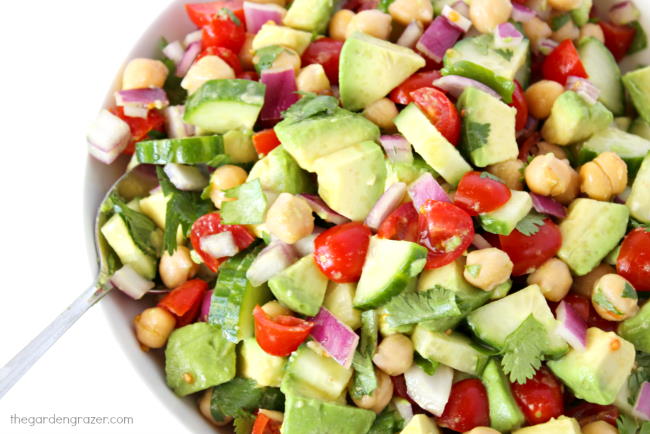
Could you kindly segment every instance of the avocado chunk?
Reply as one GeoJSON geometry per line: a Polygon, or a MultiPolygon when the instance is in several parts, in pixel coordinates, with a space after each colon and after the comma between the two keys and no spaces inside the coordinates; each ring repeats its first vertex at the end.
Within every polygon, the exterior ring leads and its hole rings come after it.
{"type": "Polygon", "coordinates": [[[243,163],[250,163],[255,161],[259,158],[252,142],[252,131],[245,129],[237,129],[235,130],[230,130],[223,135],[224,147],[224,151],[230,158],[232,163],[238,164],[243,163]]]}
{"type": "Polygon", "coordinates": [[[387,159],[385,160],[387,172],[386,185],[385,189],[387,189],[393,184],[399,182],[410,184],[416,180],[422,175],[426,173],[431,173],[433,177],[437,177],[435,171],[419,156],[414,158],[412,162],[397,162],[387,159]]]}
{"type": "Polygon", "coordinates": [[[644,158],[650,151],[650,141],[636,135],[631,134],[614,127],[610,127],[595,134],[588,140],[581,145],[578,154],[578,164],[581,165],[595,158],[601,153],[610,151],[615,153],[624,160],[627,165],[629,178],[633,179],[636,175],[642,163],[644,158]]]}
{"type": "Polygon", "coordinates": [[[650,303],[646,302],[640,310],[635,316],[624,321],[619,324],[618,331],[619,335],[633,344],[637,350],[650,353],[650,303]]]}
{"type": "Polygon", "coordinates": [[[632,186],[630,194],[627,199],[626,204],[630,211],[632,217],[644,223],[650,223],[650,195],[647,193],[650,192],[650,153],[644,159],[632,186]]]}
{"type": "Polygon", "coordinates": [[[252,379],[261,387],[267,386],[274,387],[279,387],[281,383],[287,358],[275,356],[267,353],[259,346],[255,337],[250,337],[242,341],[239,353],[238,364],[239,375],[244,378],[252,379]]]}
{"type": "Polygon", "coordinates": [[[424,414],[418,414],[414,415],[408,423],[400,433],[401,434],[439,434],[440,432],[437,426],[432,421],[429,417],[424,414]]]}
{"type": "Polygon", "coordinates": [[[474,87],[467,87],[458,100],[458,108],[462,118],[463,144],[464,150],[469,156],[474,165],[481,167],[516,158],[519,152],[515,134],[515,123],[516,109],[507,105],[493,96],[474,87]]]}
{"type": "Polygon", "coordinates": [[[436,361],[460,371],[473,375],[479,375],[485,367],[489,359],[489,355],[474,345],[469,338],[459,333],[455,332],[448,334],[444,332],[436,332],[426,329],[421,325],[417,325],[411,337],[415,350],[423,357],[427,359],[436,361]]]}
{"type": "Polygon", "coordinates": [[[579,276],[585,275],[598,265],[607,255],[611,250],[615,248],[626,232],[629,214],[628,208],[624,205],[583,198],[575,200],[569,207],[567,217],[560,223],[560,229],[562,236],[562,245],[557,255],[570,267],[573,272],[579,276]]]}
{"type": "Polygon", "coordinates": [[[281,46],[292,49],[301,56],[311,41],[312,37],[312,33],[277,25],[271,22],[263,25],[255,36],[252,42],[252,50],[256,51],[262,48],[275,45],[281,46]]]}
{"type": "Polygon", "coordinates": [[[197,322],[177,329],[171,334],[165,350],[165,369],[168,385],[178,396],[183,396],[200,391],[230,381],[235,375],[236,366],[235,344],[226,340],[217,326],[203,322],[197,322]]]}
{"type": "Polygon", "coordinates": [[[340,66],[339,87],[342,104],[345,108],[354,111],[359,110],[387,95],[390,91],[419,69],[425,66],[425,60],[412,50],[368,35],[360,32],[356,32],[348,36],[343,46],[340,57],[340,66]]]}
{"type": "Polygon", "coordinates": [[[282,303],[294,311],[309,316],[313,316],[317,314],[323,302],[328,281],[326,277],[317,266],[312,254],[304,257],[269,280],[268,284],[274,296],[282,303]]]}
{"type": "Polygon", "coordinates": [[[363,221],[378,199],[383,194],[386,176],[386,167],[384,161],[384,155],[379,145],[369,140],[340,150],[316,160],[314,166],[318,179],[318,192],[320,196],[327,204],[332,209],[353,221],[363,221]]]}
{"type": "Polygon", "coordinates": [[[510,384],[496,359],[490,359],[483,372],[481,379],[486,389],[488,397],[490,418],[490,424],[492,428],[501,432],[509,432],[521,426],[524,422],[524,416],[514,398],[511,391],[510,384]]]}
{"type": "Polygon", "coordinates": [[[647,122],[640,118],[638,118],[633,120],[629,128],[629,132],[636,135],[641,137],[647,140],[650,140],[650,123],[647,122]]]}
{"type": "Polygon", "coordinates": [[[600,41],[592,37],[589,37],[581,39],[578,45],[579,54],[583,65],[586,70],[590,81],[601,91],[598,99],[603,105],[615,115],[622,115],[625,110],[625,97],[623,85],[621,81],[621,72],[617,62],[607,47],[600,41]]]}
{"type": "Polygon", "coordinates": [[[317,33],[323,33],[328,23],[333,10],[333,0],[294,0],[291,4],[283,20],[283,24],[296,29],[317,33]]]}
{"type": "Polygon", "coordinates": [[[630,95],[632,102],[640,115],[645,121],[650,123],[650,107],[647,102],[650,101],[650,65],[642,68],[629,72],[623,76],[623,83],[630,95]]]}
{"type": "Polygon", "coordinates": [[[464,174],[472,170],[471,166],[467,163],[458,150],[444,137],[415,104],[411,103],[394,119],[394,123],[401,134],[412,144],[415,151],[423,157],[424,161],[445,179],[449,184],[456,185],[464,174]]]}
{"type": "MultiPolygon", "coordinates": [[[[593,4],[593,0],[582,0],[582,1],[579,7],[571,11],[571,17],[575,24],[580,27],[586,24],[590,18],[590,14],[593,4]]],[[[592,74],[589,74],[590,79],[592,74]]]]}
{"type": "Polygon", "coordinates": [[[508,235],[514,230],[519,222],[528,215],[533,206],[532,199],[528,192],[522,191],[511,190],[511,197],[505,204],[493,211],[485,213],[479,215],[479,219],[482,227],[487,231],[495,234],[508,235]]]}
{"type": "Polygon", "coordinates": [[[372,411],[345,405],[341,405],[314,399],[310,399],[289,394],[286,398],[284,419],[281,429],[282,434],[310,434],[314,433],[325,434],[363,434],[369,431],[377,415],[372,411]]]}
{"type": "Polygon", "coordinates": [[[101,228],[101,232],[106,241],[115,252],[123,265],[130,265],[139,274],[145,278],[151,280],[155,278],[157,270],[157,262],[155,258],[144,253],[134,241],[124,220],[120,215],[114,214],[101,228]]]}
{"type": "Polygon", "coordinates": [[[264,190],[272,191],[278,193],[284,192],[295,194],[309,192],[313,191],[313,184],[308,174],[302,170],[293,158],[281,145],[274,149],[266,156],[258,161],[252,168],[249,173],[247,180],[259,179],[261,185],[264,190]]]}
{"type": "Polygon", "coordinates": [[[583,98],[573,91],[566,91],[559,96],[554,103],[551,112],[542,129],[542,135],[545,140],[558,145],[567,145],[586,140],[597,132],[606,128],[613,122],[613,115],[600,101],[592,105],[586,102],[583,98]]]}
{"type": "Polygon", "coordinates": [[[354,330],[361,326],[361,312],[352,306],[356,290],[356,284],[352,283],[338,283],[330,280],[323,304],[331,313],[335,315],[337,319],[345,324],[349,327],[354,330]]]}
{"type": "Polygon", "coordinates": [[[572,390],[576,397],[595,404],[608,405],[613,403],[619,391],[625,383],[631,371],[635,361],[635,349],[633,345],[613,332],[607,332],[595,327],[587,329],[587,345],[585,350],[579,350],[573,349],[560,359],[549,361],[548,366],[556,376],[562,380],[572,390]]]}
{"type": "Polygon", "coordinates": [[[581,428],[576,419],[567,417],[563,415],[556,419],[554,418],[544,423],[526,427],[513,431],[513,434],[581,434],[582,432],[581,428]]]}

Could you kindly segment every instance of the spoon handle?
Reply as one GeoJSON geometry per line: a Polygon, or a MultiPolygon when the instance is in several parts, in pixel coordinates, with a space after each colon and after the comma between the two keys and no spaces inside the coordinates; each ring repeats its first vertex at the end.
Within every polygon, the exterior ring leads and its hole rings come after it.
{"type": "Polygon", "coordinates": [[[103,297],[111,288],[97,288],[97,284],[94,284],[83,293],[64,311],[58,316],[38,335],[9,361],[5,366],[0,369],[0,400],[11,388],[70,327],[93,305],[103,297]]]}

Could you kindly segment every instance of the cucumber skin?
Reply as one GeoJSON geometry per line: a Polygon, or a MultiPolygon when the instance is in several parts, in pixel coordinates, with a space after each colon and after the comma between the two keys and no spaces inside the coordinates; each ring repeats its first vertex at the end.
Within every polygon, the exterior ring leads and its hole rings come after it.
{"type": "Polygon", "coordinates": [[[218,155],[224,153],[224,144],[222,136],[215,135],[213,136],[203,136],[173,139],[148,140],[136,143],[136,155],[139,162],[147,164],[165,164],[169,163],[188,164],[203,164],[208,162],[218,155]]]}
{"type": "MultiPolygon", "coordinates": [[[[626,163],[628,170],[628,175],[630,179],[634,179],[639,170],[645,157],[641,156],[639,157],[620,157],[626,163]]],[[[579,151],[577,157],[577,165],[582,165],[596,158],[599,154],[599,153],[589,149],[582,147],[579,151]]]]}
{"type": "MultiPolygon", "coordinates": [[[[607,66],[611,67],[611,72],[616,80],[607,80],[607,89],[600,89],[601,93],[598,99],[615,116],[620,116],[624,114],[625,110],[625,94],[622,79],[622,75],[618,64],[609,50],[599,41],[591,37],[580,39],[578,46],[579,54],[584,66],[590,77],[603,74],[603,67],[607,66]],[[598,59],[594,65],[591,61],[595,55],[605,56],[606,60],[604,66],[598,59]],[[599,53],[589,53],[594,50],[601,52],[599,53]]],[[[601,86],[605,86],[604,82],[601,86]]]]}

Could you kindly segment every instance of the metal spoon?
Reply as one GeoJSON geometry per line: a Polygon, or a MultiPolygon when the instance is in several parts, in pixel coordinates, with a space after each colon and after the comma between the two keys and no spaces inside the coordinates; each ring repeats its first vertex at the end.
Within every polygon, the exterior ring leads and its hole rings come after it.
{"type": "Polygon", "coordinates": [[[107,200],[111,193],[116,192],[126,200],[145,195],[159,183],[155,177],[154,166],[148,165],[138,165],[119,178],[104,197],[96,215],[95,224],[95,243],[99,265],[98,275],[94,283],[85,291],[47,327],[19,352],[0,370],[0,400],[11,388],[36,362],[88,309],[100,300],[114,288],[109,280],[112,260],[111,252],[100,230],[107,219],[111,208],[107,206],[107,200]]]}

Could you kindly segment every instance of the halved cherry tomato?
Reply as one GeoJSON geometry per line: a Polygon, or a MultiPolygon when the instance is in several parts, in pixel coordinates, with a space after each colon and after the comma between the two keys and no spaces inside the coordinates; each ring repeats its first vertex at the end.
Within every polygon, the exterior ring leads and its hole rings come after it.
{"type": "Polygon", "coordinates": [[[236,75],[241,74],[243,70],[241,64],[239,57],[230,49],[225,47],[217,46],[208,46],[197,56],[196,61],[208,55],[214,55],[219,57],[225,62],[232,68],[236,75]]]}
{"type": "Polygon", "coordinates": [[[255,133],[252,137],[252,141],[257,153],[261,155],[266,155],[274,149],[281,144],[274,130],[275,129],[268,129],[255,133]]]}
{"type": "Polygon", "coordinates": [[[236,23],[227,13],[220,11],[209,23],[202,27],[202,46],[205,49],[212,46],[228,48],[235,53],[239,53],[246,39],[246,34],[243,22],[236,23]]]}
{"type": "Polygon", "coordinates": [[[342,7],[344,9],[349,9],[355,12],[360,12],[364,10],[376,9],[380,0],[347,0],[342,7]]]}
{"type": "Polygon", "coordinates": [[[574,76],[588,78],[587,73],[583,66],[577,51],[572,40],[567,39],[562,42],[548,55],[544,61],[542,69],[544,78],[548,80],[554,80],[564,85],[569,76],[574,76]]]}
{"type": "Polygon", "coordinates": [[[208,289],[208,284],[204,281],[200,279],[194,279],[186,282],[173,290],[164,297],[158,304],[158,306],[164,308],[173,314],[178,318],[177,327],[181,327],[194,321],[198,315],[200,307],[205,293],[208,289]]]}
{"type": "Polygon", "coordinates": [[[617,25],[600,20],[599,24],[603,32],[605,39],[605,44],[617,61],[620,61],[627,54],[636,34],[636,28],[629,26],[623,26],[617,25]]]}
{"type": "Polygon", "coordinates": [[[237,74],[236,73],[236,78],[254,81],[258,81],[259,79],[257,72],[253,71],[244,71],[237,74]]]}
{"type": "Polygon", "coordinates": [[[270,418],[270,417],[263,413],[259,412],[253,425],[251,434],[280,434],[281,422],[270,418]]]}
{"type": "Polygon", "coordinates": [[[523,234],[516,229],[509,235],[499,235],[501,249],[507,253],[514,265],[512,273],[513,276],[519,276],[533,272],[535,269],[554,256],[560,248],[562,243],[562,237],[559,228],[548,218],[544,220],[544,225],[539,227],[537,232],[528,236],[523,234]]]}
{"type": "Polygon", "coordinates": [[[531,155],[538,142],[540,141],[541,136],[539,132],[534,132],[524,139],[522,144],[520,145],[519,150],[518,159],[522,160],[527,163],[529,155],[531,155]]]}
{"type": "Polygon", "coordinates": [[[515,85],[515,89],[512,95],[512,103],[509,105],[517,110],[516,115],[516,119],[515,130],[519,131],[525,128],[528,120],[528,108],[523,89],[519,82],[516,80],[514,80],[515,85]]]}
{"type": "Polygon", "coordinates": [[[322,272],[331,280],[341,283],[357,282],[360,276],[366,256],[371,235],[371,230],[360,222],[351,222],[333,227],[318,235],[314,242],[315,246],[314,257],[316,263],[322,272]]]}
{"type": "Polygon", "coordinates": [[[616,427],[616,421],[619,416],[619,411],[617,407],[613,405],[600,405],[587,402],[582,402],[576,406],[565,411],[565,415],[577,419],[580,425],[583,426],[592,422],[599,421],[599,420],[604,421],[616,427]]]}
{"type": "Polygon", "coordinates": [[[404,241],[417,242],[419,230],[418,225],[418,220],[419,216],[412,203],[405,203],[389,214],[379,227],[377,233],[378,237],[387,239],[404,241]]]}
{"type": "Polygon", "coordinates": [[[525,417],[528,424],[533,425],[546,422],[552,418],[560,416],[564,409],[562,388],[561,384],[553,374],[546,367],[542,367],[536,373],[534,377],[528,380],[523,384],[516,383],[511,383],[511,389],[518,405],[525,417]]]}
{"type": "Polygon", "coordinates": [[[193,223],[189,239],[194,249],[200,256],[209,269],[216,272],[220,266],[221,258],[215,258],[201,248],[201,239],[207,236],[223,232],[230,231],[236,244],[240,250],[246,249],[255,239],[245,227],[241,225],[230,225],[221,223],[219,212],[213,212],[202,216],[193,223]]]}
{"type": "Polygon", "coordinates": [[[441,77],[441,73],[436,70],[430,71],[419,72],[412,75],[390,92],[389,97],[392,101],[398,104],[406,105],[412,102],[411,92],[425,87],[434,88],[433,81],[441,77]]]}
{"type": "Polygon", "coordinates": [[[297,349],[304,340],[308,337],[313,326],[311,322],[287,315],[281,315],[271,318],[259,305],[254,308],[255,335],[257,342],[264,351],[273,355],[282,357],[287,356],[297,349]]]}
{"type": "Polygon", "coordinates": [[[435,127],[452,145],[457,146],[460,137],[461,123],[459,114],[455,106],[443,92],[432,87],[424,87],[411,92],[410,95],[413,101],[435,127]]]}
{"type": "Polygon", "coordinates": [[[450,203],[432,200],[428,200],[419,211],[419,231],[418,242],[429,250],[426,267],[428,269],[438,268],[450,263],[460,256],[472,242],[474,235],[474,229],[472,219],[466,212],[457,206],[450,203]]]}
{"type": "Polygon", "coordinates": [[[480,380],[475,378],[470,378],[454,383],[451,389],[449,400],[446,405],[443,414],[436,420],[439,425],[456,431],[463,432],[469,431],[478,426],[490,426],[489,413],[489,406],[486,389],[480,380]]]}
{"type": "Polygon", "coordinates": [[[322,65],[330,83],[333,84],[338,84],[339,68],[339,59],[341,50],[343,45],[343,41],[339,41],[328,37],[323,37],[315,40],[310,44],[302,55],[302,65],[305,66],[316,63],[322,65]]]}
{"type": "Polygon", "coordinates": [[[200,28],[210,23],[214,16],[225,8],[229,9],[244,23],[243,0],[222,0],[220,1],[216,1],[201,3],[186,4],[185,8],[189,18],[196,26],[200,28]]]}
{"type": "Polygon", "coordinates": [[[456,192],[454,196],[454,203],[460,207],[471,215],[476,215],[480,213],[489,212],[497,209],[507,202],[511,196],[511,190],[504,184],[488,177],[483,177],[478,171],[473,171],[465,174],[460,181],[456,192]]]}
{"type": "Polygon", "coordinates": [[[164,124],[166,119],[158,109],[150,109],[147,114],[147,118],[125,116],[123,107],[118,106],[110,109],[110,111],[128,124],[132,137],[130,142],[124,151],[125,154],[132,155],[135,151],[135,144],[140,141],[147,139],[150,132],[155,131],[163,133],[165,132],[164,124]]]}
{"type": "Polygon", "coordinates": [[[617,261],[617,272],[631,283],[637,291],[650,291],[650,229],[646,228],[637,228],[632,231],[624,238],[617,261]]]}

